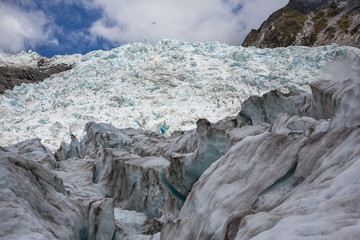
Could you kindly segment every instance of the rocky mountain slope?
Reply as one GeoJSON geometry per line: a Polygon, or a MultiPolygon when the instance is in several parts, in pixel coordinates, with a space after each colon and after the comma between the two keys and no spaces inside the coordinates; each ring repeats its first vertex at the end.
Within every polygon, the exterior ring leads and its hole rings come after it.
{"type": "Polygon", "coordinates": [[[264,48],[284,47],[292,45],[311,46],[317,46],[335,43],[349,46],[360,47],[360,1],[356,0],[290,0],[287,5],[274,13],[262,24],[258,30],[253,29],[247,36],[242,45],[246,47],[253,46],[264,48]]]}

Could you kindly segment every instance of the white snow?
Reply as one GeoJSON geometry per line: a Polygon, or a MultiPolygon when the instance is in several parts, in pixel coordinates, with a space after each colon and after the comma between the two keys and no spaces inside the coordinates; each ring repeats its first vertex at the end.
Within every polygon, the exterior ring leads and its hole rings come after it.
{"type": "MultiPolygon", "coordinates": [[[[39,60],[45,57],[43,57],[37,53],[30,50],[27,52],[23,51],[18,54],[14,55],[13,54],[5,53],[0,50],[0,66],[19,67],[24,67],[22,66],[30,67],[34,67],[36,68],[39,60]]],[[[83,55],[77,54],[73,54],[75,55],[56,55],[48,62],[54,65],[63,63],[67,63],[70,64],[80,60],[82,56],[83,55]]]]}
{"type": "MultiPolygon", "coordinates": [[[[251,95],[259,95],[272,89],[308,91],[308,84],[316,79],[319,69],[335,60],[342,60],[359,53],[359,49],[348,47],[339,47],[335,45],[315,48],[297,47],[270,49],[245,48],[213,42],[207,43],[185,42],[163,39],[155,47],[145,43],[128,44],[108,51],[95,51],[84,55],[56,56],[50,60],[56,63],[76,63],[72,70],[55,75],[40,83],[17,86],[0,97],[0,145],[4,146],[31,138],[40,137],[43,143],[54,152],[59,146],[61,141],[69,142],[71,133],[81,139],[85,123],[92,121],[109,123],[119,128],[130,127],[148,129],[168,134],[174,131],[195,128],[196,119],[204,117],[213,122],[230,115],[235,115],[239,112],[241,103],[251,95]]],[[[0,64],[27,65],[34,65],[40,56],[32,51],[15,55],[0,53],[0,64]]]]}

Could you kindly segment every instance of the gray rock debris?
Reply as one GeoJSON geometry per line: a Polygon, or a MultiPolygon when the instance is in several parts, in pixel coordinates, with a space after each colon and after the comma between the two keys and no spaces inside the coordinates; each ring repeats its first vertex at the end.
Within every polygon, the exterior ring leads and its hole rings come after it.
{"type": "Polygon", "coordinates": [[[27,84],[28,83],[35,83],[40,82],[54,74],[70,70],[72,69],[72,65],[63,64],[53,65],[48,59],[44,58],[40,58],[37,64],[37,68],[33,67],[25,66],[0,66],[0,94],[3,94],[7,89],[11,89],[15,86],[21,85],[23,83],[27,84]]]}

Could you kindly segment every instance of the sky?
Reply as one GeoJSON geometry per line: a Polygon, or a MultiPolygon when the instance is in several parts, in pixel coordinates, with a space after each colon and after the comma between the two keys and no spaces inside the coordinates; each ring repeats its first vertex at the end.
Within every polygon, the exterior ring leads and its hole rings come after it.
{"type": "Polygon", "coordinates": [[[24,51],[32,50],[43,56],[50,57],[57,55],[80,53],[84,54],[91,51],[100,49],[107,50],[127,43],[138,42],[143,42],[146,36],[153,46],[162,38],[190,41],[217,41],[232,45],[240,45],[251,29],[257,29],[268,17],[272,13],[287,4],[288,0],[139,0],[0,0],[0,49],[5,52],[14,54],[24,51]]]}

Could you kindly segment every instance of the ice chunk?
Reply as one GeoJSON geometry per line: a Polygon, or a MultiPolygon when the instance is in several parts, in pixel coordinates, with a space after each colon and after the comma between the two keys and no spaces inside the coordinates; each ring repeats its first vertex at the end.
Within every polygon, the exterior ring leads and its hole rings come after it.
{"type": "Polygon", "coordinates": [[[23,154],[28,158],[25,158],[14,152],[14,145],[11,150],[0,147],[0,157],[1,165],[0,174],[1,178],[0,191],[0,230],[0,238],[13,239],[79,239],[81,230],[87,225],[82,218],[80,210],[76,205],[67,199],[67,195],[61,178],[35,161],[38,156],[43,156],[43,151],[45,147],[30,141],[30,144],[22,143],[16,146],[25,146],[33,151],[28,154],[23,154]]]}
{"type": "Polygon", "coordinates": [[[357,77],[340,81],[328,80],[322,80],[312,83],[311,87],[313,94],[311,104],[306,110],[304,114],[306,114],[318,119],[322,118],[324,119],[331,118],[331,122],[330,124],[331,128],[356,126],[360,125],[360,111],[357,103],[360,103],[360,77],[357,77]]]}
{"type": "Polygon", "coordinates": [[[119,208],[115,208],[114,210],[114,214],[115,222],[118,228],[119,228],[125,233],[132,234],[132,235],[145,233],[149,230],[147,225],[149,220],[149,217],[145,214],[140,212],[125,210],[119,208]]]}
{"type": "Polygon", "coordinates": [[[300,137],[305,136],[309,137],[311,135],[316,134],[320,132],[324,132],[328,131],[330,126],[330,122],[324,119],[320,120],[316,120],[312,118],[308,117],[302,117],[296,116],[290,117],[285,114],[279,114],[277,118],[271,128],[271,131],[276,134],[285,134],[294,137],[300,137]]]}
{"type": "Polygon", "coordinates": [[[37,162],[41,164],[45,167],[49,169],[54,169],[56,165],[56,161],[53,155],[50,150],[43,145],[41,143],[40,139],[33,139],[31,140],[30,140],[11,145],[7,148],[8,150],[17,154],[23,157],[37,162]]]}
{"type": "Polygon", "coordinates": [[[113,203],[112,199],[107,198],[107,199],[102,200],[92,203],[90,207],[89,218],[89,240],[106,239],[113,239],[115,234],[114,212],[113,203]]]}
{"type": "Polygon", "coordinates": [[[206,119],[200,119],[197,123],[197,128],[196,132],[198,140],[197,147],[193,153],[177,154],[172,154],[171,159],[171,163],[168,169],[166,169],[164,177],[166,181],[164,181],[167,185],[171,184],[170,189],[175,188],[171,191],[183,200],[184,198],[191,189],[192,185],[196,182],[206,169],[228,151],[230,146],[230,142],[224,130],[219,129],[219,127],[211,123],[206,119]]]}
{"type": "Polygon", "coordinates": [[[108,196],[113,196],[116,204],[124,209],[134,210],[145,213],[151,217],[160,217],[165,212],[166,206],[166,202],[173,201],[166,190],[161,183],[161,171],[170,164],[168,160],[160,157],[141,157],[118,150],[106,149],[102,164],[102,171],[98,177],[100,183],[106,191],[108,196]]]}
{"type": "Polygon", "coordinates": [[[253,96],[246,100],[242,105],[241,115],[251,120],[253,125],[258,125],[264,123],[273,123],[277,117],[281,113],[285,113],[291,116],[298,115],[300,109],[304,103],[305,96],[298,93],[292,92],[288,94],[284,94],[276,90],[265,94],[261,97],[253,96]]]}
{"type": "Polygon", "coordinates": [[[278,179],[285,175],[295,164],[297,160],[296,155],[302,145],[303,140],[291,139],[282,135],[273,135],[267,132],[256,136],[246,138],[235,145],[221,158],[212,165],[205,172],[194,186],[180,212],[179,217],[175,225],[166,227],[163,232],[166,238],[185,239],[191,238],[198,239],[211,238],[217,230],[221,229],[229,216],[234,212],[247,210],[256,201],[258,194],[274,183],[278,179]]]}
{"type": "Polygon", "coordinates": [[[358,231],[359,221],[351,219],[358,213],[359,178],[354,175],[359,167],[359,128],[346,128],[321,133],[311,136],[308,140],[290,138],[285,135],[274,135],[270,133],[266,133],[253,137],[247,137],[230,149],[228,153],[209,168],[194,186],[183,207],[177,220],[163,228],[161,239],[171,238],[176,239],[202,239],[206,238],[225,239],[254,239],[315,237],[322,236],[335,239],[340,236],[352,238],[358,231]],[[308,222],[315,222],[317,227],[313,227],[308,222]],[[351,211],[347,211],[350,205],[351,211]]]}

